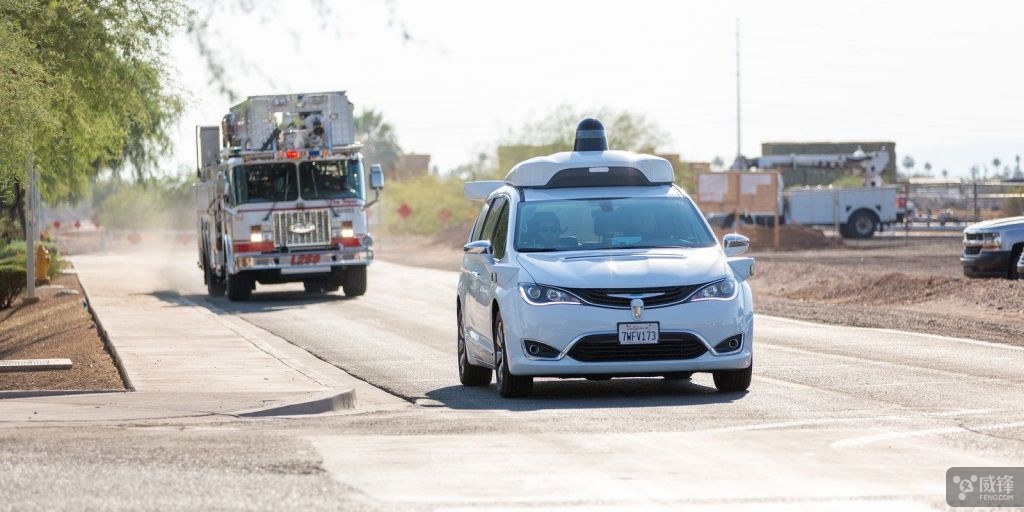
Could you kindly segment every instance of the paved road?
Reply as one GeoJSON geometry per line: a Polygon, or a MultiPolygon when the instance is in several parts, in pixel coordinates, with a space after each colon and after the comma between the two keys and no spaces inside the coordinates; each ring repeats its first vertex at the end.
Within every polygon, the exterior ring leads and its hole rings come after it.
{"type": "Polygon", "coordinates": [[[220,417],[0,428],[0,487],[8,495],[0,510],[230,508],[236,509],[539,510],[724,510],[752,508],[767,510],[945,510],[945,471],[952,466],[1024,466],[1024,349],[902,332],[825,326],[767,317],[756,318],[754,383],[749,394],[718,394],[706,374],[684,383],[647,379],[620,379],[607,382],[543,380],[528,400],[500,400],[493,388],[467,389],[457,385],[454,350],[454,273],[374,263],[367,296],[351,301],[337,294],[310,298],[297,286],[260,287],[248,304],[206,299],[190,253],[159,262],[139,257],[136,264],[154,270],[161,293],[180,293],[181,303],[225,313],[291,341],[365,382],[356,395],[383,388],[395,397],[370,401],[349,412],[312,417],[247,420],[220,417]]]}

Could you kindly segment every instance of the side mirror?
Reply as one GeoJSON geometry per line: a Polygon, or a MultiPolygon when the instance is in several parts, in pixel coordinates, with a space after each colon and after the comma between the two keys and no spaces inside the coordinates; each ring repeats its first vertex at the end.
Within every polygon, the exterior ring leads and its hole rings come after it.
{"type": "Polygon", "coordinates": [[[749,249],[750,243],[748,238],[742,235],[731,233],[723,236],[723,247],[725,255],[728,257],[736,256],[745,253],[749,249]]]}
{"type": "Polygon", "coordinates": [[[491,242],[488,240],[477,240],[464,245],[464,252],[470,254],[492,254],[493,250],[491,242]]]}
{"type": "Polygon", "coordinates": [[[380,190],[384,188],[384,176],[382,168],[379,164],[374,164],[371,166],[370,179],[371,187],[375,190],[380,190]]]}

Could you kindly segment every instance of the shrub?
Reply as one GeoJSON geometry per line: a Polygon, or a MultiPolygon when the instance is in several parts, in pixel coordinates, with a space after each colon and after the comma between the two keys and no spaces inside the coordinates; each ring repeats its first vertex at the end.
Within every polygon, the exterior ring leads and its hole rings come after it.
{"type": "Polygon", "coordinates": [[[23,265],[19,266],[13,260],[4,260],[0,265],[0,310],[9,308],[25,289],[27,284],[25,269],[23,265]]]}
{"type": "MultiPolygon", "coordinates": [[[[13,264],[21,267],[21,272],[24,274],[27,262],[25,258],[25,250],[26,246],[25,242],[21,240],[16,240],[0,247],[0,265],[4,265],[13,264]]],[[[55,280],[65,267],[65,262],[60,255],[59,250],[56,244],[51,242],[42,242],[42,245],[47,249],[50,259],[47,271],[47,277],[51,282],[55,280]]]]}
{"type": "Polygon", "coordinates": [[[435,234],[445,227],[470,222],[474,219],[482,203],[465,199],[463,195],[463,182],[459,180],[428,175],[412,179],[393,182],[382,197],[381,210],[386,231],[393,234],[417,234],[424,235],[435,234]],[[404,203],[413,212],[404,218],[397,212],[404,203]],[[447,221],[442,220],[442,213],[445,209],[449,216],[447,221]]]}

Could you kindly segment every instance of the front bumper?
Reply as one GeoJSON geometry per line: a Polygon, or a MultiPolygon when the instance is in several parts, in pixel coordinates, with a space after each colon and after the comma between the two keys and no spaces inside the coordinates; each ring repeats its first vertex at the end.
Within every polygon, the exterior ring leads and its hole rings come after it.
{"type": "Polygon", "coordinates": [[[329,273],[333,267],[370,264],[373,259],[373,252],[371,248],[360,247],[360,248],[338,250],[334,249],[283,253],[236,253],[234,259],[235,271],[265,271],[283,276],[324,273],[329,273]]]}
{"type": "Polygon", "coordinates": [[[1011,264],[1011,252],[1007,251],[982,251],[972,254],[965,250],[960,257],[960,261],[966,276],[971,277],[1003,277],[1008,275],[1008,271],[1011,264]]]}
{"type": "Polygon", "coordinates": [[[580,305],[561,305],[533,306],[519,300],[513,306],[516,310],[515,315],[505,315],[507,348],[510,370],[515,375],[547,377],[620,376],[660,375],[665,373],[745,369],[751,365],[753,356],[753,311],[749,288],[744,283],[736,299],[725,301],[705,301],[644,310],[641,320],[634,319],[630,310],[580,305]],[[698,340],[706,350],[699,356],[687,359],[627,360],[584,362],[570,356],[574,346],[589,336],[617,336],[617,325],[622,322],[658,322],[663,339],[670,333],[681,333],[698,340]],[[559,351],[558,356],[549,358],[535,357],[528,354],[525,347],[526,340],[543,343],[559,351]],[[731,352],[719,353],[713,348],[721,342],[737,335],[742,335],[742,347],[731,352]]]}

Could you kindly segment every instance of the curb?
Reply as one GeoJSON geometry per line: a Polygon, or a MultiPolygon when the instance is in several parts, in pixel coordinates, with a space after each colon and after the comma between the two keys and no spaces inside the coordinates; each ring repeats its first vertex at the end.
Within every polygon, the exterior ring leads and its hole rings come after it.
{"type": "Polygon", "coordinates": [[[90,394],[105,394],[128,393],[128,390],[14,390],[12,391],[0,391],[0,400],[8,399],[45,397],[58,396],[83,395],[90,394]]]}
{"type": "Polygon", "coordinates": [[[241,411],[233,414],[240,417],[263,417],[309,415],[353,409],[355,408],[355,389],[340,390],[334,390],[322,393],[319,397],[307,400],[303,400],[283,405],[260,409],[241,411]]]}
{"type": "Polygon", "coordinates": [[[118,353],[116,348],[111,342],[107,331],[103,325],[98,315],[91,305],[91,300],[87,289],[85,285],[79,277],[76,269],[74,273],[76,280],[83,291],[83,295],[88,306],[89,313],[92,318],[97,330],[103,341],[105,347],[109,352],[126,388],[126,391],[133,392],[136,390],[125,368],[122,360],[118,353]]]}

